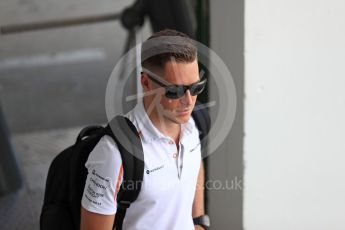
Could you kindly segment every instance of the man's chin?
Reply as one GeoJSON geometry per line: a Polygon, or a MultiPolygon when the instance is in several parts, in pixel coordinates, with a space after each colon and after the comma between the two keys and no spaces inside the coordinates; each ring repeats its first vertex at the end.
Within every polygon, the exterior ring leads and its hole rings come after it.
{"type": "Polygon", "coordinates": [[[189,120],[191,115],[190,114],[188,115],[182,115],[184,116],[180,115],[170,116],[166,116],[166,120],[167,119],[176,124],[181,124],[179,125],[187,123],[189,120]]]}
{"type": "Polygon", "coordinates": [[[189,114],[179,115],[175,116],[175,120],[180,124],[183,124],[188,122],[191,116],[190,112],[189,114]]]}

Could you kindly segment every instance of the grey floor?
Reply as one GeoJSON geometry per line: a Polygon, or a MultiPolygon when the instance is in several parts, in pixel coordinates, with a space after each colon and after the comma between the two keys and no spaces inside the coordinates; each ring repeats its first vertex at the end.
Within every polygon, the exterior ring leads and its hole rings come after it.
{"type": "Polygon", "coordinates": [[[73,143],[77,134],[81,128],[77,126],[76,128],[72,128],[21,134],[14,135],[12,138],[12,142],[22,171],[24,182],[24,186],[20,191],[0,197],[0,230],[34,230],[39,229],[39,217],[43,201],[45,181],[50,163],[55,156],[65,148],[73,143]]]}

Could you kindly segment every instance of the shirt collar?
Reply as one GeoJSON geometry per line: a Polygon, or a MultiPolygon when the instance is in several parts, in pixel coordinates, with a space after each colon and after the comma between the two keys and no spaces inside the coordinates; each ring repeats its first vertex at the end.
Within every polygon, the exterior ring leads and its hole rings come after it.
{"type": "Polygon", "coordinates": [[[138,127],[138,131],[141,137],[147,142],[151,142],[154,140],[161,138],[165,138],[165,137],[153,124],[145,110],[142,99],[139,99],[138,102],[133,111],[134,120],[137,122],[138,127]]]}

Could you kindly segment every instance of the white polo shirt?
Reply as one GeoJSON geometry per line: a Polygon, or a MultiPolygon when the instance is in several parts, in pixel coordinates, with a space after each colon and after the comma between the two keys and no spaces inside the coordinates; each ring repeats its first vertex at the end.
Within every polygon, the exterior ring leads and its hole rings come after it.
{"type": "MultiPolygon", "coordinates": [[[[192,207],[201,160],[199,133],[192,118],[185,124],[181,125],[181,132],[178,152],[175,142],[169,137],[164,135],[152,124],[145,111],[141,101],[135,108],[126,115],[133,123],[136,127],[141,137],[144,153],[145,163],[142,187],[139,195],[136,201],[131,204],[127,211],[123,225],[123,230],[144,230],[148,229],[153,230],[182,230],[184,229],[189,230],[194,229],[192,217],[192,207]]],[[[83,196],[82,201],[82,206],[87,210],[91,212],[107,215],[115,214],[117,209],[116,200],[116,196],[122,181],[122,174],[123,170],[121,156],[115,143],[112,138],[108,136],[104,136],[91,153],[85,165],[88,170],[88,174],[83,196]]]]}

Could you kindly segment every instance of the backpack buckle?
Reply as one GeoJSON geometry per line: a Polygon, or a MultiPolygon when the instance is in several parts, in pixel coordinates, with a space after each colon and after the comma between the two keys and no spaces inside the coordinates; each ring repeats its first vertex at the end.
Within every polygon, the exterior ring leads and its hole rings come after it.
{"type": "Polygon", "coordinates": [[[119,208],[124,209],[126,209],[130,207],[131,203],[130,201],[120,201],[118,204],[119,208]]]}

